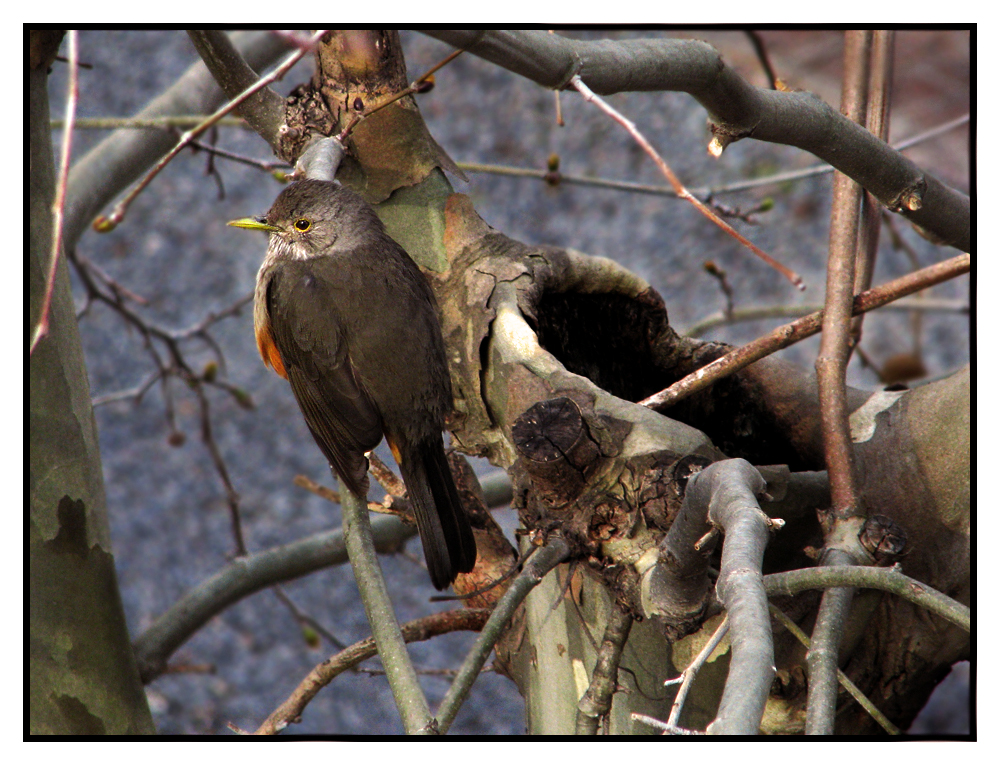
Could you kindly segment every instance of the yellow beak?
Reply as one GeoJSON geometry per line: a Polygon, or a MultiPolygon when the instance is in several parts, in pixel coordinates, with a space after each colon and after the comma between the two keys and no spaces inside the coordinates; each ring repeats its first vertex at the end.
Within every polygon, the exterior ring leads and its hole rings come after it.
{"type": "Polygon", "coordinates": [[[244,218],[242,219],[234,220],[227,223],[227,225],[241,228],[259,230],[269,232],[278,232],[282,230],[278,227],[268,224],[262,220],[255,218],[244,218]]]}

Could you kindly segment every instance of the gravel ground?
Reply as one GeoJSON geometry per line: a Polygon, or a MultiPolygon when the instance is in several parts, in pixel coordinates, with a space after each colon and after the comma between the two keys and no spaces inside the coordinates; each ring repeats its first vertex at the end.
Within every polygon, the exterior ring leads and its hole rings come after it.
{"type": "MultiPolygon", "coordinates": [[[[744,209],[773,196],[773,210],[737,227],[758,245],[802,274],[810,288],[802,295],[687,206],[670,199],[476,174],[469,184],[453,181],[492,226],[524,242],[559,245],[614,258],[653,284],[665,298],[674,326],[682,329],[724,306],[717,283],[699,267],[710,257],[728,272],[737,307],[822,301],[830,176],[719,199],[744,209]]],[[[154,387],[143,399],[106,404],[97,409],[114,549],[129,627],[136,636],[179,597],[226,564],[233,550],[224,491],[200,440],[196,399],[176,381],[171,388],[184,445],[170,448],[162,391],[154,387]]],[[[126,224],[109,235],[85,234],[77,250],[148,301],[141,314],[166,328],[184,328],[250,292],[265,247],[262,240],[224,226],[228,220],[265,211],[281,187],[265,174],[238,164],[217,160],[225,193],[205,171],[205,154],[180,156],[137,201],[126,224]]],[[[561,96],[566,127],[554,126],[552,93],[466,54],[437,75],[437,87],[419,101],[432,133],[455,160],[543,168],[550,153],[560,154],[563,172],[662,184],[651,162],[619,127],[571,93],[561,96]]],[[[227,380],[251,393],[258,408],[246,412],[225,392],[210,390],[214,433],[240,498],[248,547],[257,551],[339,525],[339,510],[290,483],[298,472],[326,482],[329,475],[284,382],[262,367],[254,346],[249,309],[216,325],[213,334],[225,354],[227,380]]],[[[212,665],[214,672],[163,675],[147,689],[157,726],[163,734],[226,734],[228,724],[254,729],[310,668],[335,649],[307,645],[290,613],[271,592],[261,592],[218,615],[173,657],[177,663],[212,665]]],[[[633,119],[680,176],[692,186],[707,186],[810,165],[815,159],[795,149],[746,141],[731,145],[720,162],[707,157],[706,113],[686,94],[613,95],[608,101],[633,119]]],[[[94,66],[82,72],[79,116],[130,116],[180,75],[197,56],[181,32],[85,31],[80,36],[81,58],[94,66]]],[[[948,64],[930,72],[899,64],[892,137],[903,137],[968,112],[968,36],[951,32],[938,39],[900,35],[900,60],[930,47],[948,64]]],[[[385,679],[362,672],[341,677],[315,699],[294,732],[384,735],[402,732],[385,679]]],[[[102,396],[136,386],[153,371],[141,339],[106,308],[94,305],[81,323],[93,396],[102,396]]],[[[308,576],[284,588],[296,605],[348,644],[369,634],[348,566],[308,576]]],[[[779,73],[795,85],[837,101],[840,49],[839,34],[776,33],[767,36],[779,73]]],[[[489,672],[480,680],[451,730],[467,734],[523,733],[523,703],[510,681],[489,672]]],[[[968,317],[932,313],[924,320],[923,343],[930,375],[944,374],[969,360],[968,317]]],[[[428,613],[433,592],[425,572],[410,558],[396,555],[383,563],[403,621],[428,613]]],[[[867,320],[864,348],[877,361],[911,348],[913,338],[907,314],[884,312],[867,320]]],[[[924,715],[925,732],[967,731],[968,666],[953,674],[951,695],[924,715]]],[[[933,170],[967,191],[967,133],[959,130],[920,155],[937,163],[933,170]]],[[[414,662],[422,669],[455,668],[473,636],[451,635],[413,647],[414,662]]],[[[449,47],[414,32],[402,36],[412,78],[443,57],[449,47]]],[[[752,82],[764,83],[741,33],[713,33],[707,36],[752,82]]],[[[238,128],[220,130],[220,147],[270,160],[262,141],[238,128]]],[[[904,255],[884,245],[877,261],[876,284],[911,270],[904,255]]],[[[712,330],[712,338],[739,344],[774,326],[774,322],[752,322],[712,330]]],[[[899,225],[924,265],[948,256],[899,225]]],[[[819,344],[817,338],[786,351],[788,359],[811,366],[819,344]]],[[[52,81],[53,117],[61,116],[65,67],[57,65],[52,81]]],[[[968,277],[935,289],[935,296],[969,299],[968,277]]],[[[850,384],[873,389],[878,383],[871,371],[852,363],[850,384]]],[[[448,680],[429,674],[423,682],[433,705],[444,695],[448,680]]],[[[83,131],[73,151],[80,156],[105,134],[83,131]]],[[[310,75],[302,63],[279,88],[284,93],[310,75]]],[[[210,349],[190,346],[191,358],[199,365],[211,359],[210,349]]]]}

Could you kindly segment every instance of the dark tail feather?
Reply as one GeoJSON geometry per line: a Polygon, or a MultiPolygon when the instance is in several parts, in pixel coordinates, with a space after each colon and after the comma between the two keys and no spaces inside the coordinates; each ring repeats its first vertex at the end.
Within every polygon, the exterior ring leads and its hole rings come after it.
{"type": "Polygon", "coordinates": [[[449,467],[440,436],[432,440],[415,445],[403,451],[400,468],[414,512],[432,582],[436,589],[443,590],[453,582],[457,573],[472,571],[476,560],[476,547],[470,524],[463,508],[449,467]]]}

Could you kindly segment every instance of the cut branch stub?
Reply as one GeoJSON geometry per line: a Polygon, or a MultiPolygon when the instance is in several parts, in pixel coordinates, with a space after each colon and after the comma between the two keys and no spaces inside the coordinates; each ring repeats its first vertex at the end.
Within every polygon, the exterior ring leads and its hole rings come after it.
{"type": "Polygon", "coordinates": [[[567,505],[578,497],[601,456],[599,447],[589,436],[579,406],[570,398],[561,397],[539,402],[528,409],[516,420],[512,429],[513,443],[524,460],[522,465],[532,479],[534,487],[540,498],[553,509],[567,505]]]}
{"type": "Polygon", "coordinates": [[[902,554],[907,542],[907,536],[903,527],[885,515],[873,515],[866,519],[859,535],[859,542],[880,566],[890,565],[902,554]]]}

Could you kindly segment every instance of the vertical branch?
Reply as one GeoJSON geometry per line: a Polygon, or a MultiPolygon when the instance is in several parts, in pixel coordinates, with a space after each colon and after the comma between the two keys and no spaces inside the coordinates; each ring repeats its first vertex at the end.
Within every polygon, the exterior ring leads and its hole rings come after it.
{"type": "Polygon", "coordinates": [[[59,169],[52,209],[53,220],[52,235],[52,243],[46,287],[38,322],[32,336],[29,351],[29,356],[33,353],[41,339],[48,334],[50,313],[59,261],[63,246],[64,211],[75,115],[78,96],[78,30],[69,30],[68,35],[68,62],[69,66],[65,115],[59,169]]]}
{"type": "Polygon", "coordinates": [[[443,734],[447,732],[453,722],[473,683],[502,633],[507,628],[514,613],[532,589],[539,584],[546,574],[570,555],[569,544],[561,537],[552,534],[544,546],[535,550],[525,562],[522,570],[496,605],[437,710],[437,723],[439,731],[443,734]]]}
{"type": "Polygon", "coordinates": [[[576,722],[576,735],[595,735],[601,719],[610,713],[614,694],[617,689],[618,670],[623,650],[631,629],[633,620],[631,616],[617,605],[613,605],[594,669],[591,683],[583,697],[579,700],[576,722]]]}
{"type": "MultiPolygon", "coordinates": [[[[845,387],[846,367],[849,355],[849,325],[852,309],[854,285],[854,259],[858,225],[861,187],[846,175],[836,171],[833,186],[833,202],[821,346],[816,363],[824,447],[829,474],[834,518],[850,517],[856,504],[856,499],[845,387]]],[[[871,43],[871,32],[850,30],[845,33],[844,82],[841,111],[856,122],[862,120],[868,81],[866,64],[871,43]]]]}
{"type": "MultiPolygon", "coordinates": [[[[846,401],[846,368],[850,353],[850,325],[855,283],[855,257],[858,240],[859,207],[862,191],[860,186],[837,171],[835,175],[825,304],[820,352],[816,362],[824,446],[830,484],[832,508],[828,516],[822,517],[827,546],[824,564],[853,562],[849,553],[839,548],[843,540],[837,532],[846,532],[847,520],[856,513],[857,497],[853,471],[853,457],[846,401]]],[[[853,597],[852,588],[831,588],[824,593],[807,658],[809,677],[807,700],[806,734],[828,735],[833,734],[838,686],[836,675],[840,639],[853,597]]],[[[865,119],[872,32],[846,31],[841,111],[851,120],[862,123],[865,119]]]]}
{"type": "Polygon", "coordinates": [[[353,494],[341,481],[341,503],[345,541],[350,561],[376,646],[407,734],[432,733],[432,723],[428,703],[421,688],[393,609],[374,545],[366,498],[353,494]]]}
{"type": "MultiPolygon", "coordinates": [[[[806,735],[833,735],[839,685],[837,672],[839,663],[839,647],[854,595],[854,587],[832,587],[824,592],[817,615],[811,643],[807,653],[808,683],[805,730],[806,735]]],[[[851,565],[855,562],[850,554],[840,549],[828,549],[823,559],[823,565],[851,565]]]]}
{"type": "MultiPolygon", "coordinates": [[[[869,132],[884,141],[888,139],[894,48],[894,30],[876,30],[873,34],[865,125],[869,132]]],[[[882,206],[875,197],[866,191],[863,195],[859,238],[857,251],[854,290],[855,294],[865,291],[871,286],[877,252],[882,214],[882,206]]],[[[860,340],[863,316],[857,316],[852,319],[851,330],[852,346],[856,346],[860,340]]]]}

